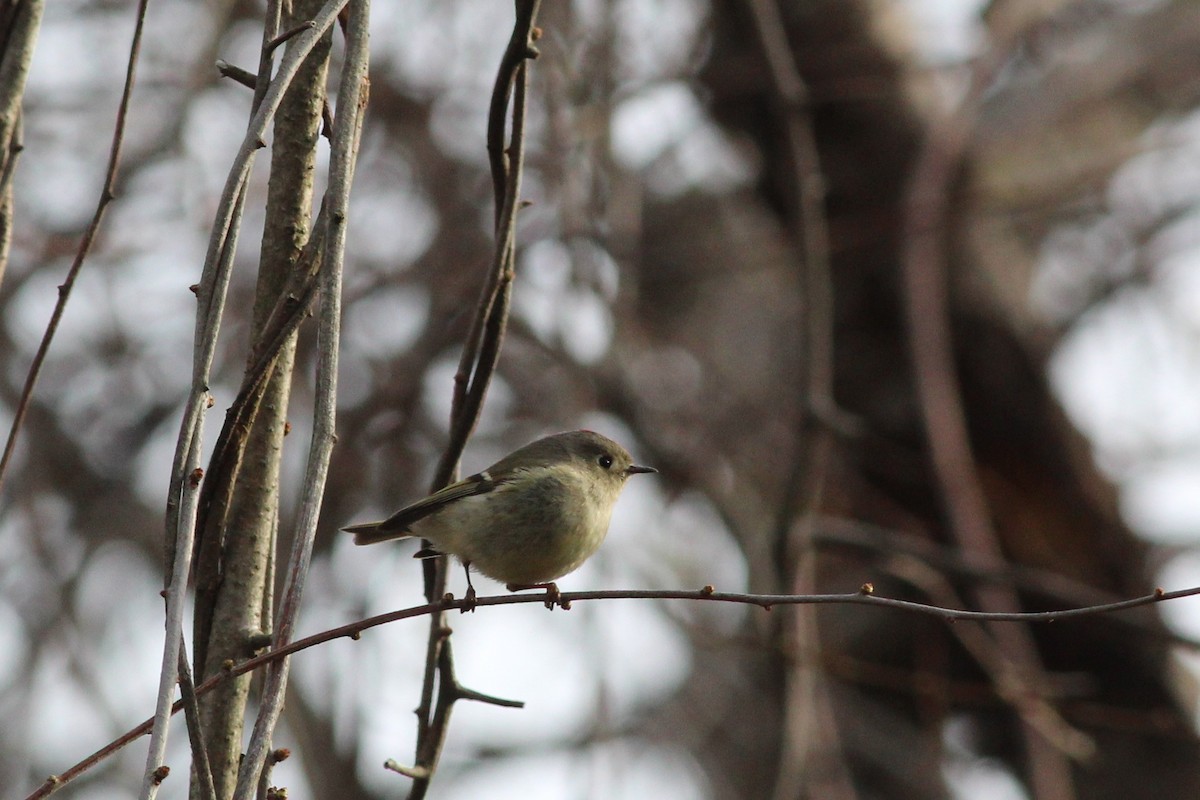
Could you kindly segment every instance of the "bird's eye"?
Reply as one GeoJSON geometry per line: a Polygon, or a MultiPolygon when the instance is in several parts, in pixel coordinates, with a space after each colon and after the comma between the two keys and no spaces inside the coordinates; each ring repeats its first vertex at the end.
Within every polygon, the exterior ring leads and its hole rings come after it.
{"type": "Polygon", "coordinates": [[[607,454],[601,454],[597,460],[598,464],[604,469],[609,469],[614,462],[612,457],[607,454]]]}

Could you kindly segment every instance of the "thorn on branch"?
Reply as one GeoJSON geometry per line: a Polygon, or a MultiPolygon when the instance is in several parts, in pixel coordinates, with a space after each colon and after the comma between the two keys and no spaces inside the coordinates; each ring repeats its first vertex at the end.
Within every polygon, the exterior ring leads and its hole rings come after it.
{"type": "Polygon", "coordinates": [[[257,76],[248,71],[219,59],[216,63],[217,68],[221,76],[232,80],[252,90],[256,89],[257,83],[257,76]]]}
{"type": "Polygon", "coordinates": [[[252,656],[271,645],[273,637],[272,633],[264,631],[247,631],[246,636],[247,655],[252,656]]]}
{"type": "Polygon", "coordinates": [[[298,35],[314,28],[316,23],[312,20],[308,20],[300,25],[277,36],[265,45],[265,51],[269,55],[281,45],[298,35]]]}
{"type": "Polygon", "coordinates": [[[393,759],[389,758],[384,763],[384,768],[415,780],[426,780],[431,777],[431,772],[428,767],[422,766],[407,767],[400,764],[393,759]]]}
{"type": "Polygon", "coordinates": [[[490,695],[468,688],[455,682],[453,692],[455,700],[469,700],[502,707],[519,709],[525,707],[525,701],[511,700],[490,695]]]}

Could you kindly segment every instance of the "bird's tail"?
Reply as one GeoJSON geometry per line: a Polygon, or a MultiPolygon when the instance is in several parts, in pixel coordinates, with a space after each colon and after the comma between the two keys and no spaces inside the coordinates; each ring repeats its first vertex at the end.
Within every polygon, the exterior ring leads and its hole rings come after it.
{"type": "Polygon", "coordinates": [[[359,545],[368,545],[398,539],[411,537],[412,533],[406,529],[385,529],[382,522],[372,522],[347,527],[342,530],[354,534],[354,544],[359,545]]]}

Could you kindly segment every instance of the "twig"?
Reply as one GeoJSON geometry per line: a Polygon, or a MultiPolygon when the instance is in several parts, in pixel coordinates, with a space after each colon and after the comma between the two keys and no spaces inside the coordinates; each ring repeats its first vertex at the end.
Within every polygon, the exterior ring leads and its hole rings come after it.
{"type": "Polygon", "coordinates": [[[178,681],[186,722],[193,759],[193,768],[198,784],[199,800],[217,800],[212,771],[203,735],[203,730],[197,698],[185,647],[181,645],[179,650],[178,669],[178,681]]]}
{"type": "Polygon", "coordinates": [[[487,145],[494,189],[496,240],[492,263],[482,291],[454,380],[454,392],[452,397],[450,441],[437,470],[434,489],[440,488],[455,471],[463,448],[476,423],[486,389],[495,365],[495,360],[486,358],[485,350],[498,352],[507,310],[499,301],[506,283],[511,282],[512,258],[524,142],[524,66],[527,59],[536,57],[537,52],[532,46],[533,26],[540,0],[521,0],[517,5],[517,18],[495,82],[489,115],[487,145]],[[504,145],[510,89],[514,98],[513,127],[508,149],[504,145]]]}
{"type": "Polygon", "coordinates": [[[217,68],[222,77],[228,78],[250,89],[255,89],[257,85],[257,76],[249,71],[228,63],[219,59],[216,63],[217,68]]]}
{"type": "MultiPolygon", "coordinates": [[[[349,199],[367,99],[369,0],[349,0],[346,30],[346,49],[338,95],[338,113],[331,147],[329,185],[325,200],[328,211],[319,279],[322,300],[318,328],[318,353],[314,423],[304,487],[279,618],[275,625],[274,640],[276,649],[287,644],[293,635],[307,576],[335,435],[337,372],[340,333],[342,276],[349,199]]],[[[258,784],[284,700],[289,663],[286,658],[275,661],[266,678],[255,726],[239,771],[234,800],[250,800],[258,784]]]]}
{"type": "Polygon", "coordinates": [[[98,232],[107,207],[115,198],[114,192],[121,156],[127,118],[141,45],[145,16],[148,0],[139,0],[136,12],[135,25],[127,64],[123,91],[119,102],[104,182],[96,208],[77,248],[75,257],[63,283],[58,288],[58,298],[41,341],[32,361],[17,405],[3,452],[0,456],[0,488],[2,488],[6,473],[14,451],[18,434],[31,402],[32,395],[50,346],[57,331],[77,278],[98,232]]]}
{"type": "Polygon", "coordinates": [[[271,55],[280,46],[296,36],[315,27],[315,23],[311,20],[306,20],[305,22],[271,39],[265,46],[264,50],[267,55],[271,55]]]}
{"type": "MultiPolygon", "coordinates": [[[[1200,586],[1171,591],[1157,589],[1151,594],[1111,603],[1043,612],[989,612],[955,609],[875,595],[869,583],[857,592],[836,594],[784,595],[717,592],[711,585],[698,590],[605,590],[562,593],[561,600],[569,606],[579,602],[607,600],[685,600],[756,606],[766,611],[780,606],[803,605],[860,605],[898,610],[939,619],[950,624],[961,619],[982,622],[1052,623],[1116,612],[1188,597],[1200,596],[1200,586]]],[[[201,697],[223,682],[312,647],[342,638],[358,640],[364,631],[396,621],[469,608],[545,603],[544,592],[476,597],[473,601],[447,596],[439,601],[389,612],[360,620],[300,639],[232,666],[220,674],[211,677],[196,687],[196,695],[201,697]]],[[[131,741],[149,732],[154,719],[148,719],[68,769],[51,777],[24,800],[35,800],[46,796],[114,754],[131,741]]],[[[182,709],[182,700],[172,707],[172,714],[182,709]]]]}

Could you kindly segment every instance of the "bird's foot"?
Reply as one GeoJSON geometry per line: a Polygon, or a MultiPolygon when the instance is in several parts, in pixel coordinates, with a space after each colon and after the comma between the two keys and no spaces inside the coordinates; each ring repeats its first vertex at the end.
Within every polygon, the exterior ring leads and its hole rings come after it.
{"type": "Polygon", "coordinates": [[[476,608],[477,600],[476,592],[473,586],[469,584],[462,603],[460,606],[460,613],[474,612],[476,608]]]}
{"type": "Polygon", "coordinates": [[[552,610],[556,605],[566,610],[570,609],[570,601],[566,601],[562,600],[560,591],[555,582],[545,582],[547,583],[524,584],[507,584],[506,588],[513,592],[531,589],[546,589],[544,603],[546,608],[552,610]]]}

